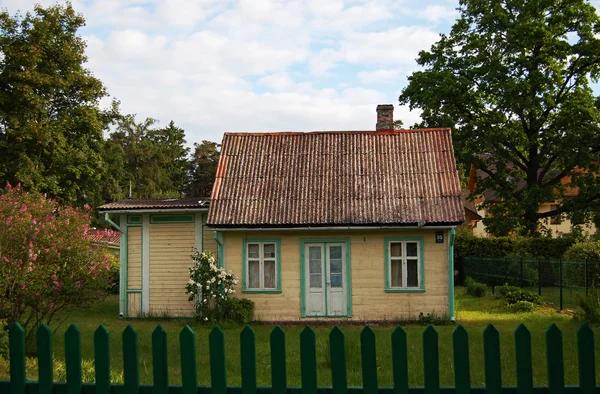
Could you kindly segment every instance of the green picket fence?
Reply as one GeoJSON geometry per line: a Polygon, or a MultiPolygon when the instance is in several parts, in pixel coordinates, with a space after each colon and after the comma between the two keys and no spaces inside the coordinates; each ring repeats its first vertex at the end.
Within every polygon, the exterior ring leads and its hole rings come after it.
{"type": "Polygon", "coordinates": [[[440,387],[439,374],[438,334],[432,326],[425,328],[423,339],[424,387],[408,387],[408,365],[406,332],[399,326],[391,334],[393,374],[393,388],[380,388],[378,383],[375,334],[367,325],[360,334],[363,388],[349,388],[347,382],[346,353],[344,333],[339,327],[333,328],[329,335],[331,364],[332,387],[318,388],[315,332],[308,326],[300,334],[301,388],[288,388],[286,374],[286,335],[280,326],[273,329],[270,336],[272,387],[257,387],[255,332],[247,325],[240,334],[241,387],[228,387],[226,379],[224,332],[216,326],[209,335],[209,347],[211,387],[199,387],[197,382],[196,341],[194,332],[186,325],[180,334],[182,385],[170,385],[167,360],[167,332],[159,325],[152,333],[153,385],[140,385],[137,333],[131,325],[123,331],[123,350],[124,384],[110,384],[109,332],[101,325],[94,334],[95,370],[96,383],[82,383],[82,360],[79,328],[72,324],[65,333],[66,383],[53,383],[52,346],[52,332],[46,325],[42,325],[37,332],[38,365],[39,375],[38,382],[26,381],[24,330],[16,323],[9,331],[10,381],[0,381],[0,393],[25,394],[265,394],[375,394],[379,392],[393,394],[595,394],[600,393],[600,387],[596,386],[594,343],[594,333],[586,323],[577,330],[579,386],[565,386],[562,333],[553,323],[546,331],[546,342],[548,385],[544,387],[533,387],[531,339],[530,331],[522,324],[515,331],[517,387],[503,387],[501,377],[499,332],[491,324],[483,332],[485,387],[472,389],[470,379],[469,342],[467,331],[459,324],[453,333],[455,387],[440,387]]]}

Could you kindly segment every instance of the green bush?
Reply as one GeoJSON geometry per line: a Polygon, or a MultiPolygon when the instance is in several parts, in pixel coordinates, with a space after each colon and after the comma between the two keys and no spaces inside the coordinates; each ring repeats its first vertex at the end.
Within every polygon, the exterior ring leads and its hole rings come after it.
{"type": "Polygon", "coordinates": [[[507,304],[507,308],[509,311],[518,313],[521,312],[532,312],[536,309],[536,305],[532,302],[528,301],[518,301],[515,303],[511,304],[507,304]]]}
{"type": "Polygon", "coordinates": [[[585,280],[586,276],[585,270],[586,268],[585,261],[588,261],[587,268],[587,286],[596,286],[600,285],[600,241],[584,241],[578,242],[573,245],[565,252],[564,259],[572,260],[563,264],[563,279],[565,283],[582,287],[586,286],[585,280]]]}
{"type": "MultiPolygon", "coordinates": [[[[84,359],[83,358],[81,368],[82,366],[81,373],[82,382],[86,383],[90,383],[95,382],[95,369],[94,360],[84,359]]],[[[58,360],[54,360],[54,381],[59,382],[66,382],[67,375],[66,372],[66,364],[63,362],[58,360]]],[[[111,369],[110,373],[110,377],[111,383],[124,383],[124,377],[123,372],[117,372],[111,369]]]]}
{"type": "Polygon", "coordinates": [[[507,292],[505,296],[503,297],[509,305],[516,304],[519,302],[524,301],[532,303],[538,305],[543,305],[543,298],[537,294],[532,292],[520,289],[515,290],[507,292]]]}
{"type": "Polygon", "coordinates": [[[245,298],[228,298],[223,304],[223,314],[224,320],[236,323],[244,324],[248,323],[253,320],[255,305],[253,301],[245,298]]]}
{"type": "Polygon", "coordinates": [[[472,277],[467,277],[465,281],[466,293],[469,295],[476,297],[484,297],[487,291],[487,287],[483,284],[475,281],[472,277]]]}
{"type": "Polygon", "coordinates": [[[421,311],[418,318],[418,324],[425,326],[432,325],[447,325],[452,324],[451,320],[449,319],[447,315],[443,314],[444,315],[438,315],[434,312],[430,312],[424,315],[421,311]]]}
{"type": "Polygon", "coordinates": [[[515,291],[520,290],[520,288],[516,286],[511,286],[507,284],[504,284],[506,285],[496,287],[495,291],[501,298],[505,298],[508,293],[515,291]]]}
{"type": "Polygon", "coordinates": [[[120,267],[119,258],[111,255],[110,260],[110,265],[111,263],[109,274],[110,285],[109,292],[111,294],[119,294],[120,274],[120,267]]]}

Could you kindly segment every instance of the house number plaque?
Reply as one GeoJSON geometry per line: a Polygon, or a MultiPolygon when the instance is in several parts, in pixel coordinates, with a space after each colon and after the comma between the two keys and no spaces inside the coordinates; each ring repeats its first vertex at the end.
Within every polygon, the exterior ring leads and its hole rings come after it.
{"type": "Polygon", "coordinates": [[[437,232],[436,231],[435,236],[436,243],[444,243],[444,233],[442,232],[437,232]]]}

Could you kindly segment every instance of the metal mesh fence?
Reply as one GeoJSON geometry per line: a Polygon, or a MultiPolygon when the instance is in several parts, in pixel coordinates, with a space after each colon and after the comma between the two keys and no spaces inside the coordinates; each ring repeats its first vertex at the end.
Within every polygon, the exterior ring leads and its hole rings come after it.
{"type": "Polygon", "coordinates": [[[578,296],[586,296],[592,287],[598,288],[600,284],[600,261],[581,261],[557,259],[486,257],[465,257],[462,262],[462,278],[470,277],[491,287],[493,292],[496,286],[506,285],[517,286],[537,293],[560,309],[573,309],[577,307],[578,296]]]}

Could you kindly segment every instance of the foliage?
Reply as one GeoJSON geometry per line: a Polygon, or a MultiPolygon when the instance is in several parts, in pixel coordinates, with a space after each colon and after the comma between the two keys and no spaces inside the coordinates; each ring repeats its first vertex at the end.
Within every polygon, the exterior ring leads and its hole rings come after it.
{"type": "Polygon", "coordinates": [[[449,319],[447,315],[443,314],[444,315],[439,315],[434,312],[430,312],[426,314],[422,314],[424,313],[420,311],[417,321],[418,324],[423,326],[434,325],[438,326],[443,325],[447,325],[452,324],[451,320],[449,319]]]}
{"type": "Polygon", "coordinates": [[[566,259],[583,261],[587,260],[600,261],[600,241],[582,241],[574,244],[566,251],[563,257],[566,259]]]}
{"type": "Polygon", "coordinates": [[[108,291],[110,266],[109,253],[105,248],[94,245],[84,237],[90,223],[90,211],[86,210],[60,206],[56,201],[48,199],[38,193],[24,191],[19,187],[13,188],[9,185],[0,198],[0,289],[0,317],[6,320],[7,327],[18,321],[26,330],[36,327],[44,321],[49,325],[57,312],[84,308],[104,298],[108,291]]]}
{"type": "Polygon", "coordinates": [[[4,356],[8,355],[8,328],[5,319],[0,319],[0,359],[4,356]]]}
{"type": "Polygon", "coordinates": [[[194,301],[196,308],[196,317],[203,321],[216,322],[223,320],[224,306],[231,294],[235,293],[234,287],[238,282],[238,280],[231,271],[226,272],[224,269],[217,266],[215,258],[211,251],[200,252],[196,250],[191,257],[194,262],[193,266],[189,268],[190,279],[186,287],[186,291],[189,296],[189,301],[194,301]]]}
{"type": "MultiPolygon", "coordinates": [[[[86,359],[82,359],[81,370],[81,381],[84,383],[92,383],[96,381],[95,372],[95,365],[94,360],[86,359]]],[[[67,376],[66,363],[58,360],[54,360],[54,382],[67,382],[67,376]]],[[[124,376],[123,372],[118,372],[111,368],[110,375],[110,380],[112,384],[120,384],[124,383],[124,376]]]]}
{"type": "Polygon", "coordinates": [[[110,264],[109,281],[109,294],[119,294],[120,276],[120,264],[119,257],[109,254],[108,259],[110,264]]]}
{"type": "Polygon", "coordinates": [[[228,298],[223,304],[223,319],[227,321],[235,323],[244,324],[251,322],[253,318],[255,307],[254,301],[244,298],[228,298]]]}
{"type": "Polygon", "coordinates": [[[216,174],[217,167],[220,154],[220,145],[214,142],[203,140],[201,144],[195,143],[192,157],[190,165],[190,182],[185,192],[189,195],[201,197],[210,197],[216,174]]]}
{"type": "Polygon", "coordinates": [[[506,308],[510,311],[513,312],[517,313],[522,312],[531,312],[535,311],[537,305],[532,302],[528,301],[521,300],[511,304],[507,304],[506,308]]]}
{"type": "Polygon", "coordinates": [[[504,298],[506,297],[508,293],[520,290],[520,288],[516,286],[511,286],[507,284],[504,285],[495,287],[495,291],[499,297],[504,298]]]}
{"type": "Polygon", "coordinates": [[[575,317],[579,318],[580,320],[595,324],[600,322],[600,292],[594,285],[586,297],[580,296],[577,301],[578,305],[578,309],[576,311],[575,317]]]}
{"type": "Polygon", "coordinates": [[[563,274],[567,283],[575,284],[582,287],[586,287],[586,275],[587,277],[587,286],[596,286],[600,285],[600,241],[590,241],[575,242],[575,244],[565,252],[564,258],[573,261],[565,262],[563,269],[563,274]],[[587,267],[585,262],[588,261],[587,267]],[[587,269],[587,276],[585,271],[587,269]]]}
{"type": "Polygon", "coordinates": [[[542,297],[530,291],[525,290],[521,289],[511,291],[507,292],[503,297],[506,301],[508,305],[516,304],[523,301],[532,303],[536,305],[542,305],[544,301],[542,297]]]}
{"type": "Polygon", "coordinates": [[[455,258],[458,259],[469,256],[490,257],[530,257],[553,258],[561,258],[565,253],[575,242],[573,238],[567,237],[552,238],[538,237],[512,237],[508,236],[504,237],[478,237],[470,233],[461,232],[455,239],[455,258]]]}
{"type": "Polygon", "coordinates": [[[487,289],[486,285],[475,281],[473,278],[469,277],[468,276],[465,280],[465,285],[467,294],[476,297],[484,297],[487,291],[487,289]]]}
{"type": "Polygon", "coordinates": [[[99,101],[107,95],[103,84],[84,66],[87,61],[84,51],[87,43],[76,33],[85,23],[84,19],[69,4],[51,6],[47,8],[36,5],[32,13],[9,15],[7,11],[0,12],[0,103],[0,182],[21,183],[26,189],[45,193],[66,203],[81,205],[100,202],[101,185],[107,170],[103,158],[103,133],[111,122],[117,110],[116,102],[107,110],[99,109],[99,101]]]}
{"type": "Polygon", "coordinates": [[[481,173],[476,184],[475,195],[488,191],[493,195],[483,203],[489,213],[484,220],[487,229],[496,235],[507,235],[515,231],[531,235],[538,233],[540,219],[560,214],[578,215],[590,220],[600,205],[599,177],[589,176],[599,171],[600,155],[600,98],[594,96],[588,80],[597,80],[600,75],[600,19],[593,6],[586,0],[501,2],[490,0],[461,0],[458,8],[460,15],[449,34],[444,36],[427,51],[422,51],[416,62],[425,69],[413,73],[399,98],[400,103],[422,111],[423,127],[452,127],[454,144],[458,160],[467,165],[473,164],[481,173]],[[540,202],[559,201],[559,209],[549,212],[538,212],[540,202]],[[562,198],[575,187],[579,193],[569,198],[562,198]]]}
{"type": "Polygon", "coordinates": [[[107,183],[105,198],[111,200],[129,197],[129,189],[131,184],[131,193],[133,198],[160,198],[179,197],[187,181],[187,169],[188,165],[187,156],[189,149],[185,147],[185,134],[183,129],[176,127],[172,120],[166,128],[155,128],[156,120],[148,118],[143,123],[136,123],[133,115],[121,116],[117,123],[117,127],[106,143],[105,154],[112,178],[107,183]]]}

